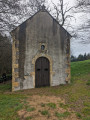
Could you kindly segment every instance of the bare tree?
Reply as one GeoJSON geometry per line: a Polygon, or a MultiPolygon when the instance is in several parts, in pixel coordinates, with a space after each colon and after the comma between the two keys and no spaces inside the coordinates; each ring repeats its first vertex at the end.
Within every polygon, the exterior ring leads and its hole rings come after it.
{"type": "Polygon", "coordinates": [[[27,2],[23,2],[23,5],[24,7],[22,11],[23,11],[23,14],[22,13],[20,17],[19,15],[19,21],[22,21],[26,20],[26,19],[30,17],[42,8],[42,4],[43,6],[46,2],[46,0],[27,0],[27,2]],[[22,19],[22,15],[23,16],[23,20],[22,19]]]}
{"type": "MultiPolygon", "coordinates": [[[[14,27],[20,24],[35,13],[36,12],[41,9],[42,5],[45,4],[46,4],[46,0],[27,0],[26,2],[22,2],[22,0],[0,0],[0,8],[1,6],[0,13],[0,31],[7,30],[9,29],[9,31],[14,28],[16,28],[14,27]]],[[[59,3],[55,4],[52,2],[54,11],[53,14],[53,15],[61,25],[62,26],[64,25],[65,26],[67,22],[67,20],[69,21],[74,17],[69,13],[73,8],[74,7],[69,7],[68,3],[64,4],[63,1],[64,0],[58,0],[58,2],[59,3]]],[[[70,22],[68,24],[69,27],[71,27],[70,24],[70,22]]],[[[51,9],[51,6],[48,7],[51,9]]]]}
{"type": "Polygon", "coordinates": [[[2,30],[6,30],[12,27],[11,26],[15,27],[14,26],[14,24],[16,20],[15,21],[15,16],[18,16],[20,14],[19,10],[21,9],[20,6],[20,1],[22,0],[0,0],[0,32],[4,31],[2,30]]]}
{"type": "MultiPolygon", "coordinates": [[[[85,14],[90,14],[90,0],[77,0],[76,7],[76,12],[79,13],[81,12],[85,14]]],[[[83,25],[79,28],[80,30],[83,29],[90,28],[90,19],[85,18],[87,19],[86,20],[87,24],[81,24],[83,25]]]]}
{"type": "Polygon", "coordinates": [[[26,19],[32,15],[41,8],[42,5],[45,4],[45,0],[29,0],[25,2],[26,1],[18,0],[0,0],[0,32],[8,30],[10,31],[11,29],[16,28],[14,27],[20,24],[26,19]]]}
{"type": "Polygon", "coordinates": [[[77,7],[85,7],[83,6],[87,7],[85,6],[90,6],[90,0],[77,0],[77,7]]]}
{"type": "Polygon", "coordinates": [[[61,25],[61,26],[65,25],[66,22],[69,18],[69,20],[74,17],[72,15],[71,16],[69,12],[75,7],[69,7],[69,4],[68,3],[64,4],[63,0],[58,0],[58,3],[56,4],[52,2],[54,10],[54,15],[57,20],[61,25]]]}
{"type": "Polygon", "coordinates": [[[5,36],[4,38],[0,33],[0,74],[5,73],[3,72],[11,73],[11,68],[12,64],[11,60],[12,62],[12,57],[11,59],[12,54],[11,49],[12,49],[10,39],[9,39],[5,36]]]}
{"type": "Polygon", "coordinates": [[[76,12],[80,13],[81,12],[86,13],[90,13],[90,0],[77,0],[76,3],[76,11],[74,12],[78,13],[76,12]]]}
{"type": "Polygon", "coordinates": [[[76,3],[76,8],[75,6],[76,10],[75,8],[76,15],[78,12],[80,16],[81,14],[81,23],[78,27],[77,30],[79,35],[78,36],[79,39],[81,39],[81,43],[86,44],[90,44],[90,34],[89,36],[90,30],[90,20],[88,16],[90,16],[90,0],[77,0],[76,3]]]}
{"type": "Polygon", "coordinates": [[[41,9],[42,5],[45,4],[46,0],[29,0],[29,4],[28,4],[30,8],[31,8],[33,12],[36,12],[41,9]]]}

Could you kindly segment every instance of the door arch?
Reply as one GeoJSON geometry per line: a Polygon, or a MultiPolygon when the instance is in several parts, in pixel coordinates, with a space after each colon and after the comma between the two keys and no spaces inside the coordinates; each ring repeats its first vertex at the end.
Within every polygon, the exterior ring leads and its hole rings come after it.
{"type": "Polygon", "coordinates": [[[36,60],[35,67],[35,87],[41,87],[46,86],[50,86],[50,64],[49,60],[45,57],[40,57],[36,60]]]}

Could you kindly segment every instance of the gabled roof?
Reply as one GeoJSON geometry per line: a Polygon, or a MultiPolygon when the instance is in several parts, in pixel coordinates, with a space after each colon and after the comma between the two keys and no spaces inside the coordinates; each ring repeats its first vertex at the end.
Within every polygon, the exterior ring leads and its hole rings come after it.
{"type": "Polygon", "coordinates": [[[20,26],[24,23],[28,21],[30,19],[31,19],[37,14],[41,11],[44,12],[48,12],[46,13],[50,15],[52,19],[54,19],[59,26],[65,31],[70,38],[73,37],[69,34],[70,33],[66,31],[64,27],[62,27],[56,19],[46,10],[44,6],[42,6],[42,9],[41,9],[33,15],[26,20],[18,26],[13,30],[10,32],[12,33],[20,26]]]}

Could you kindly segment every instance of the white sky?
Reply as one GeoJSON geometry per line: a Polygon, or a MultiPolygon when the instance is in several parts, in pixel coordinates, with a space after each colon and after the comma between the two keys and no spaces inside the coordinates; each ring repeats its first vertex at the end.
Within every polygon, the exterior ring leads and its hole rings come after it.
{"type": "MultiPolygon", "coordinates": [[[[81,33],[77,31],[77,27],[84,23],[86,23],[86,19],[89,19],[90,17],[90,13],[88,14],[84,14],[80,13],[78,14],[74,13],[70,13],[76,18],[76,22],[73,18],[70,22],[70,23],[73,27],[75,29],[75,33],[76,31],[80,37],[75,39],[71,39],[71,50],[73,55],[78,56],[79,54],[90,53],[90,42],[87,43],[89,44],[83,44],[82,40],[83,41],[88,41],[88,36],[90,38],[89,34],[90,32],[90,29],[88,33],[87,31],[84,31],[81,33]]],[[[77,0],[64,0],[64,3],[68,3],[70,7],[75,5],[75,4],[77,0]]],[[[51,5],[51,1],[53,1],[56,5],[58,1],[59,0],[47,0],[48,2],[49,7],[51,5]]],[[[23,0],[25,1],[27,0],[23,0]]]]}
{"type": "MultiPolygon", "coordinates": [[[[90,35],[90,30],[83,30],[83,32],[81,33],[77,31],[77,27],[87,22],[85,21],[88,19],[90,19],[90,13],[86,14],[85,12],[85,14],[81,13],[77,14],[78,13],[73,13],[73,15],[76,19],[76,21],[74,20],[70,21],[72,25],[75,29],[75,30],[78,34],[80,37],[75,39],[71,39],[71,50],[73,55],[78,56],[79,54],[90,53],[90,39],[89,41],[90,38],[89,33],[90,35]],[[82,42],[84,41],[87,41],[87,43],[82,42]]],[[[74,6],[76,2],[76,0],[64,0],[64,3],[69,3],[69,6],[74,6]]],[[[58,0],[52,0],[54,3],[57,3],[58,0]]],[[[49,0],[48,0],[49,4],[51,0],[49,0]]]]}
{"type": "MultiPolygon", "coordinates": [[[[73,55],[78,56],[79,54],[90,53],[90,34],[89,36],[90,32],[90,29],[86,30],[82,30],[84,31],[81,33],[77,31],[77,27],[81,24],[86,23],[86,20],[89,19],[90,19],[90,13],[86,14],[78,13],[80,14],[74,13],[73,12],[73,16],[76,18],[76,22],[75,20],[70,21],[71,24],[80,37],[75,39],[71,39],[71,51],[73,55]],[[83,41],[87,41],[87,44],[83,43],[83,41]]],[[[69,6],[74,6],[77,0],[64,0],[64,3],[69,3],[69,6]]],[[[57,3],[58,0],[52,0],[54,3],[57,3]]],[[[50,6],[51,0],[47,0],[50,6]]]]}
{"type": "MultiPolygon", "coordinates": [[[[69,3],[70,6],[74,5],[76,0],[64,0],[64,3],[69,3]]],[[[59,1],[57,0],[52,0],[55,4],[56,3],[59,1]]],[[[52,1],[50,0],[48,0],[48,4],[49,3],[52,1]]]]}

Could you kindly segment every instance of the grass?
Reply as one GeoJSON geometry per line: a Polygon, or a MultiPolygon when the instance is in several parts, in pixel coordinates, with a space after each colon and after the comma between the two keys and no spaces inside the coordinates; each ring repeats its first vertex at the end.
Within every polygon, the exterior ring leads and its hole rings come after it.
{"type": "Polygon", "coordinates": [[[0,87],[0,92],[11,91],[12,86],[11,85],[10,83],[6,84],[1,84],[0,87]]]}
{"type": "Polygon", "coordinates": [[[23,99],[25,99],[25,97],[21,95],[16,95],[10,94],[12,95],[8,94],[0,94],[0,120],[6,120],[6,119],[10,120],[14,119],[12,120],[16,120],[17,117],[17,120],[19,119],[16,111],[17,111],[23,108],[23,103],[20,101],[23,99]]]}
{"type": "Polygon", "coordinates": [[[90,120],[90,117],[85,117],[87,118],[83,118],[82,120],[90,120]]]}
{"type": "Polygon", "coordinates": [[[64,118],[69,116],[71,114],[68,112],[61,113],[57,112],[55,114],[56,117],[61,118],[63,117],[64,118]]]}
{"type": "Polygon", "coordinates": [[[90,86],[90,79],[89,79],[86,84],[86,85],[90,86]]]}
{"type": "Polygon", "coordinates": [[[82,78],[82,75],[85,75],[90,73],[90,60],[86,60],[86,61],[72,62],[71,65],[71,70],[72,68],[71,73],[72,77],[75,76],[79,76],[80,77],[81,76],[82,78]]]}
{"type": "Polygon", "coordinates": [[[33,118],[30,116],[25,118],[27,119],[25,120],[31,120],[33,118]]]}
{"type": "Polygon", "coordinates": [[[86,116],[90,115],[90,109],[87,105],[87,107],[85,107],[82,109],[82,113],[86,116]]]}
{"type": "Polygon", "coordinates": [[[70,106],[68,105],[63,103],[59,103],[59,107],[66,109],[70,106]]]}
{"type": "Polygon", "coordinates": [[[49,115],[49,114],[48,110],[44,110],[40,112],[42,113],[40,114],[45,115],[49,115]]]}
{"type": "MultiPolygon", "coordinates": [[[[68,107],[75,111],[76,115],[79,119],[86,120],[90,120],[90,60],[85,60],[87,61],[73,62],[71,64],[71,84],[65,85],[61,85],[58,87],[51,87],[41,88],[37,88],[35,92],[36,92],[37,95],[43,95],[43,94],[51,96],[50,95],[58,96],[64,99],[66,103],[64,104],[60,102],[59,102],[58,106],[66,110],[67,110],[68,107]]],[[[22,90],[24,91],[20,91],[12,93],[11,90],[11,84],[9,83],[7,84],[0,84],[0,120],[19,120],[19,116],[18,116],[17,112],[22,109],[25,108],[27,112],[33,111],[37,108],[29,107],[28,106],[28,102],[27,104],[26,99],[28,96],[29,98],[31,94],[32,95],[36,94],[31,90],[29,92],[22,90]]],[[[47,104],[41,103],[41,107],[43,107],[43,109],[47,106],[53,109],[53,111],[57,109],[55,103],[49,103],[47,104]]],[[[69,116],[70,113],[68,111],[63,113],[56,112],[55,115],[56,116],[59,118],[63,118],[69,116]]],[[[49,115],[49,110],[47,111],[48,110],[42,110],[40,113],[43,115],[49,115]]],[[[27,120],[30,119],[32,119],[32,116],[31,118],[27,118],[27,120]]]]}
{"type": "Polygon", "coordinates": [[[82,119],[87,119],[89,117],[90,119],[90,112],[89,114],[90,108],[90,89],[89,85],[90,79],[90,60],[86,60],[86,61],[75,62],[71,63],[71,84],[67,85],[63,85],[59,87],[56,89],[57,88],[50,89],[50,92],[53,94],[58,96],[59,95],[64,98],[65,98],[66,102],[66,105],[63,105],[63,103],[60,104],[60,107],[65,108],[69,107],[75,111],[76,111],[77,114],[77,111],[79,116],[79,113],[82,117],[82,119]]]}
{"type": "Polygon", "coordinates": [[[36,111],[35,110],[35,108],[33,107],[29,107],[25,110],[28,112],[36,111]]]}
{"type": "Polygon", "coordinates": [[[41,107],[45,107],[45,104],[43,103],[41,103],[41,107]]]}
{"type": "Polygon", "coordinates": [[[80,113],[76,113],[76,115],[80,120],[82,117],[80,113]]]}
{"type": "Polygon", "coordinates": [[[54,103],[48,103],[47,106],[49,106],[51,108],[55,109],[56,108],[56,104],[54,103]]]}

